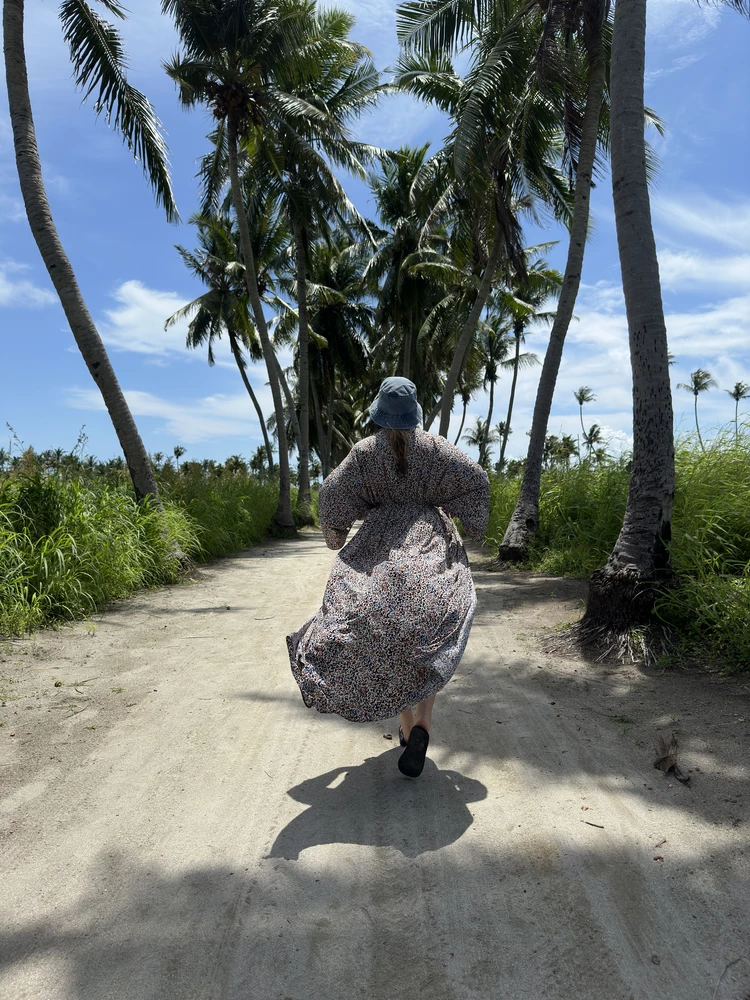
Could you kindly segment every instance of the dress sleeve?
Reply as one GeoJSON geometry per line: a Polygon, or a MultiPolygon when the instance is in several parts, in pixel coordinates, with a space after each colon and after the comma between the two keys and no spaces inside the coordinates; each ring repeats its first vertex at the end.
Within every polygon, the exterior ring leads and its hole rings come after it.
{"type": "Polygon", "coordinates": [[[475,540],[482,540],[486,531],[489,513],[490,492],[488,476],[484,469],[467,456],[458,448],[443,439],[439,439],[440,455],[436,456],[434,493],[431,499],[435,505],[441,507],[449,516],[459,518],[468,535],[475,540]]]}
{"type": "Polygon", "coordinates": [[[370,506],[365,497],[365,491],[356,451],[353,450],[325,480],[320,489],[318,501],[318,510],[320,522],[326,544],[330,549],[340,549],[345,544],[348,533],[353,523],[365,515],[370,506]]]}

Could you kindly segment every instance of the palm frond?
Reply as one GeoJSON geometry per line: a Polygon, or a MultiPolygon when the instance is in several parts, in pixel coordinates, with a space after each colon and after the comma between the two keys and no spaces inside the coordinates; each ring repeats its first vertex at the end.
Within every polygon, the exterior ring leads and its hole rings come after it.
{"type": "MultiPolygon", "coordinates": [[[[114,26],[100,17],[85,0],[64,0],[59,10],[64,39],[69,47],[76,85],[84,91],[83,101],[95,93],[94,109],[97,115],[104,112],[108,124],[120,133],[136,160],[142,162],[144,173],[169,221],[179,220],[170,179],[167,148],[162,127],[152,106],[143,93],[129,84],[126,75],[126,61],[121,38],[114,26]]],[[[108,3],[106,8],[122,17],[122,9],[115,3],[108,3]]]]}

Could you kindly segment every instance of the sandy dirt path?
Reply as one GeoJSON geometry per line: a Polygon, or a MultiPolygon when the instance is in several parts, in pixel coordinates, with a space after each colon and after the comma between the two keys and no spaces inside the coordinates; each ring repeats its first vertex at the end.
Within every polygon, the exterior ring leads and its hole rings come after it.
{"type": "Polygon", "coordinates": [[[466,656],[456,677],[438,700],[430,759],[418,782],[397,772],[396,721],[358,727],[305,709],[290,675],[283,637],[317,608],[333,556],[313,532],[291,542],[270,543],[202,569],[193,583],[136,596],[98,618],[96,629],[79,626],[0,646],[0,757],[2,854],[0,886],[0,996],[17,1000],[384,1000],[417,997],[438,1000],[744,1000],[750,993],[749,680],[587,665],[540,653],[539,633],[575,616],[583,590],[577,582],[475,571],[480,606],[466,656]],[[677,733],[690,788],[652,768],[658,738],[677,733]]]}

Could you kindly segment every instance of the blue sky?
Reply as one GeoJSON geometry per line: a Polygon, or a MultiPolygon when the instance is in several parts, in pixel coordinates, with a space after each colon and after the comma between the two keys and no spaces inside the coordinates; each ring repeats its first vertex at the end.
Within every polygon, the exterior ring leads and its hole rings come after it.
{"type": "MultiPolygon", "coordinates": [[[[140,173],[120,141],[75,93],[54,3],[43,0],[27,8],[27,53],[36,125],[45,178],[56,223],[149,450],[167,452],[180,443],[192,458],[250,455],[261,441],[257,420],[229,356],[220,353],[216,367],[208,368],[204,355],[185,351],[183,325],[164,333],[163,319],[199,292],[174,250],[175,242],[193,247],[191,227],[167,225],[140,173]]],[[[750,382],[750,110],[750,23],[732,12],[698,6],[690,0],[649,0],[647,102],[667,124],[666,137],[650,136],[662,161],[652,201],[676,387],[698,366],[711,370],[721,387],[701,397],[702,424],[710,429],[733,418],[733,403],[723,391],[739,380],[750,382]]],[[[118,453],[116,439],[54,295],[22,212],[4,90],[0,99],[0,421],[11,423],[21,440],[38,448],[72,447],[84,423],[90,452],[104,458],[118,453]]],[[[580,429],[573,389],[588,384],[598,398],[585,409],[586,424],[600,423],[615,452],[629,444],[631,424],[630,371],[609,178],[598,185],[592,200],[594,234],[587,249],[582,290],[568,337],[549,432],[574,434],[580,429]]],[[[184,113],[160,64],[176,48],[173,31],[152,0],[130,0],[130,19],[124,26],[132,82],[148,94],[167,130],[177,203],[185,221],[196,207],[195,162],[205,148],[209,121],[202,112],[184,113]]],[[[405,99],[388,98],[360,126],[360,138],[382,145],[439,143],[446,127],[439,114],[405,99]]],[[[359,18],[353,35],[370,47],[382,71],[396,59],[395,0],[349,0],[343,3],[359,18]]],[[[513,458],[524,453],[538,373],[533,369],[521,375],[509,451],[513,458]]],[[[565,234],[554,227],[529,233],[529,242],[561,240],[548,260],[563,269],[565,234]]],[[[692,427],[692,395],[675,388],[675,412],[678,432],[692,427]]],[[[272,403],[260,366],[251,375],[267,414],[272,403]]],[[[360,209],[369,211],[365,186],[352,180],[347,187],[360,209]]],[[[526,348],[543,355],[547,334],[543,327],[529,335],[526,348]]],[[[499,383],[494,420],[503,417],[509,384],[499,383]]],[[[486,413],[486,398],[480,394],[469,407],[470,418],[486,413]]]]}

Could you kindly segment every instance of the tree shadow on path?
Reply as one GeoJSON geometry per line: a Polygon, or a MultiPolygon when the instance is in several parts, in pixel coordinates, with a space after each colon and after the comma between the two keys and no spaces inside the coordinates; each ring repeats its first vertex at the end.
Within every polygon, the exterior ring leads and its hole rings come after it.
{"type": "Polygon", "coordinates": [[[482,783],[450,770],[439,770],[429,758],[421,777],[416,780],[405,778],[398,772],[396,764],[401,749],[395,748],[357,766],[337,768],[294,786],[286,794],[310,807],[294,818],[277,836],[268,857],[298,860],[302,851],[315,846],[330,844],[351,844],[394,848],[409,858],[436,851],[458,840],[472,824],[473,817],[466,804],[487,798],[487,789],[482,783]]]}

